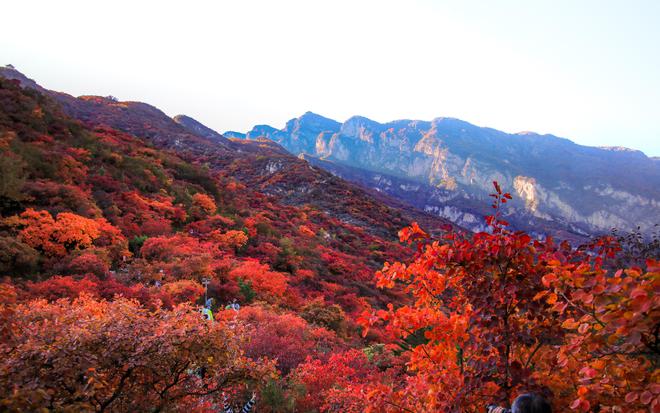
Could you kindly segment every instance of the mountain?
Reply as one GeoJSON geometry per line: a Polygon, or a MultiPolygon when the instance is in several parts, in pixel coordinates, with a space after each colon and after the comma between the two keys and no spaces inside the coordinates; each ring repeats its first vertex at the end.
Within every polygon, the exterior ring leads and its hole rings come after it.
{"type": "Polygon", "coordinates": [[[226,139],[220,134],[212,129],[209,128],[198,121],[188,116],[184,115],[177,115],[172,118],[172,120],[183,127],[190,132],[203,137],[211,139],[216,140],[222,143],[226,143],[226,139]]]}
{"type": "MultiPolygon", "coordinates": [[[[555,396],[553,410],[563,411],[587,390],[595,403],[631,399],[624,411],[647,409],[656,381],[650,366],[658,321],[658,241],[645,245],[628,236],[620,257],[606,258],[607,248],[599,252],[535,240],[522,232],[494,231],[473,235],[384,192],[404,191],[413,202],[426,202],[440,189],[452,194],[461,187],[444,188],[303,153],[296,157],[278,143],[262,136],[221,135],[188,116],[169,117],[152,105],[95,96],[75,97],[46,89],[11,68],[0,69],[0,350],[0,403],[6,411],[218,411],[219,406],[252,406],[256,399],[259,412],[456,411],[490,403],[502,389],[509,389],[496,400],[510,401],[509,390],[525,387],[555,396]],[[614,272],[619,258],[643,263],[629,270],[614,272]],[[606,377],[612,385],[602,390],[602,379],[587,383],[586,378],[606,377]],[[567,363],[562,362],[571,351],[579,356],[567,363]],[[349,176],[362,184],[348,182],[339,175],[349,176]],[[398,230],[415,220],[421,225],[398,230]],[[621,342],[631,351],[622,355],[621,342]]],[[[291,132],[298,148],[309,148],[305,135],[319,129],[322,141],[337,125],[328,119],[306,113],[307,122],[291,122],[285,134],[263,125],[256,134],[271,132],[284,142],[291,132]]],[[[467,198],[459,211],[465,222],[476,225],[482,209],[467,209],[476,198],[467,198]]],[[[357,129],[378,128],[378,123],[356,117],[357,129]]],[[[551,222],[539,232],[559,229],[551,222]]],[[[591,405],[578,398],[582,411],[591,405]]]]}
{"type": "MultiPolygon", "coordinates": [[[[431,233],[437,233],[456,226],[446,219],[413,207],[409,204],[379,191],[355,184],[332,175],[322,168],[311,166],[313,160],[291,155],[284,147],[268,140],[252,139],[248,140],[231,138],[231,134],[224,136],[185,114],[171,118],[153,106],[139,102],[119,102],[107,98],[84,96],[76,98],[64,93],[45,90],[29,79],[29,86],[35,85],[57,100],[68,115],[81,120],[92,126],[107,125],[149,140],[158,146],[173,150],[198,164],[202,164],[218,173],[240,181],[289,205],[318,207],[324,212],[345,222],[361,222],[366,231],[379,234],[389,239],[396,239],[398,230],[415,220],[431,233]],[[122,106],[120,112],[113,109],[122,106]]],[[[28,78],[14,70],[23,80],[28,78]]],[[[0,67],[0,76],[5,74],[0,67]]]]}
{"type": "Polygon", "coordinates": [[[265,125],[256,126],[244,135],[245,139],[267,138],[344,178],[389,194],[422,209],[474,230],[484,229],[483,216],[488,213],[488,195],[492,189],[492,181],[497,181],[515,196],[507,217],[516,227],[534,232],[580,237],[605,232],[615,227],[624,230],[631,230],[639,226],[643,232],[650,232],[660,221],[660,163],[638,151],[622,148],[599,148],[583,146],[553,135],[544,135],[528,132],[509,134],[494,129],[481,127],[453,118],[437,118],[431,121],[403,120],[381,123],[357,115],[342,123],[308,112],[291,120],[281,130],[265,125]]]}
{"type": "MultiPolygon", "coordinates": [[[[220,303],[238,296],[245,304],[253,293],[242,296],[240,282],[231,278],[231,271],[245,267],[249,281],[255,271],[274,271],[264,276],[276,278],[251,281],[258,298],[260,284],[284,283],[286,310],[298,313],[310,297],[341,306],[350,324],[369,303],[378,306],[403,299],[400,292],[384,292],[373,287],[372,276],[385,262],[401,259],[412,252],[398,242],[398,231],[415,219],[432,232],[447,229],[448,222],[347,182],[292,155],[272,141],[233,141],[204,130],[195,119],[178,117],[180,124],[149,104],[86,96],[78,98],[44,89],[15,71],[0,70],[0,246],[0,276],[46,282],[54,275],[81,277],[89,272],[108,282],[120,282],[131,288],[165,277],[167,282],[212,277],[213,294],[220,303]],[[39,241],[41,236],[27,240],[13,229],[31,213],[36,216],[30,225],[40,225],[39,231],[47,234],[49,222],[67,217],[71,232],[87,226],[106,228],[116,246],[106,239],[100,245],[75,244],[88,235],[75,235],[63,246],[39,241]],[[143,243],[157,245],[157,252],[149,255],[140,247],[143,243]],[[233,248],[231,237],[240,237],[248,236],[233,248]]],[[[281,297],[264,295],[258,299],[280,304],[281,297]]]]}
{"type": "MultiPolygon", "coordinates": [[[[167,158],[168,154],[174,155],[187,165],[170,172],[163,172],[135,160],[131,167],[143,168],[141,179],[174,180],[191,180],[197,185],[196,189],[186,189],[188,194],[198,191],[200,187],[217,198],[227,196],[210,181],[214,179],[238,183],[248,195],[233,194],[235,204],[243,205],[239,212],[243,215],[256,214],[266,208],[273,210],[281,209],[314,210],[308,214],[321,217],[330,226],[343,233],[359,231],[370,241],[360,247],[356,245],[348,250],[356,253],[368,245],[397,242],[397,231],[414,220],[432,233],[437,233],[452,226],[449,221],[416,209],[392,197],[348,182],[289,153],[281,146],[269,140],[228,139],[185,114],[171,118],[157,108],[141,102],[121,102],[112,97],[82,96],[77,98],[64,93],[47,90],[15,69],[0,67],[0,77],[16,81],[26,90],[33,90],[46,97],[50,114],[80,121],[93,134],[100,130],[115,130],[140,140],[146,154],[153,150],[164,151],[155,158],[167,158]]],[[[18,209],[28,206],[42,207],[58,199],[49,200],[41,195],[31,203],[20,201],[18,209]]],[[[378,269],[382,261],[371,261],[365,268],[378,269]]],[[[90,164],[90,168],[106,170],[111,166],[90,164]]],[[[396,246],[388,249],[398,255],[402,250],[396,246]]],[[[142,183],[144,187],[153,187],[157,183],[142,183]]],[[[167,194],[173,189],[162,188],[167,194]]],[[[334,237],[332,230],[327,235],[334,237]]],[[[165,161],[156,162],[167,165],[165,161]]]]}

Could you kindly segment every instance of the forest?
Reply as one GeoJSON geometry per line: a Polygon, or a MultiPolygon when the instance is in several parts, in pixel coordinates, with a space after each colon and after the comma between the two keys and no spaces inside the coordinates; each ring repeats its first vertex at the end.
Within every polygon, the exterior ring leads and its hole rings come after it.
{"type": "Polygon", "coordinates": [[[551,401],[554,411],[607,412],[660,412],[660,239],[613,232],[579,246],[551,238],[537,239],[511,228],[504,217],[510,196],[494,181],[489,231],[474,234],[444,223],[410,222],[401,213],[329,177],[317,204],[281,201],[275,190],[304,185],[312,172],[302,161],[265,179],[259,168],[280,157],[264,144],[229,143],[217,154],[199,137],[178,146],[167,141],[147,116],[131,118],[124,128],[116,125],[116,113],[140,114],[122,102],[90,97],[73,99],[89,110],[74,118],[72,108],[50,96],[0,76],[0,411],[125,412],[218,412],[226,402],[238,411],[254,395],[255,411],[276,413],[349,412],[483,412],[487,404],[509,405],[518,394],[535,391],[551,401]],[[213,318],[201,314],[206,305],[213,318]]]}

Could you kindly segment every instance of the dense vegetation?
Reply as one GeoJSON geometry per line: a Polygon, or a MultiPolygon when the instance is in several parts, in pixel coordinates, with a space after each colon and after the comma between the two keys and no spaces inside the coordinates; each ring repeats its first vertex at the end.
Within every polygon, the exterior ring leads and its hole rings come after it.
{"type": "MultiPolygon", "coordinates": [[[[238,407],[256,391],[259,412],[480,411],[487,402],[506,403],[520,391],[533,390],[548,395],[558,410],[659,411],[660,388],[657,384],[660,272],[657,247],[650,246],[603,238],[580,250],[549,239],[542,242],[510,231],[496,211],[488,233],[469,235],[450,228],[433,238],[415,224],[400,232],[402,245],[392,235],[406,223],[400,214],[336,180],[323,177],[324,191],[313,192],[319,203],[309,205],[295,188],[314,188],[310,182],[311,171],[303,161],[287,164],[289,156],[271,148],[248,147],[232,150],[228,141],[215,152],[207,141],[180,134],[173,145],[150,118],[131,117],[130,129],[117,127],[115,115],[126,103],[86,97],[84,122],[68,117],[52,98],[0,77],[0,300],[0,409],[4,411],[217,411],[225,396],[238,407]],[[216,320],[207,322],[199,313],[205,294],[205,279],[216,320]],[[235,299],[242,305],[239,311],[224,307],[235,299]],[[263,168],[279,170],[263,176],[263,168]],[[290,194],[284,203],[278,192],[290,194]]],[[[496,187],[495,211],[510,198],[496,187]]]]}

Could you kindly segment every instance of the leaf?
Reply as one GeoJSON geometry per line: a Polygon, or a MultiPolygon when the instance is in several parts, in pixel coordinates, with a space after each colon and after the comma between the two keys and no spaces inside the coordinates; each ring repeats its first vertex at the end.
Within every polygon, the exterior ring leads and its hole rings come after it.
{"type": "Polygon", "coordinates": [[[579,373],[583,376],[588,379],[593,379],[599,373],[594,368],[587,366],[581,369],[579,373]]]}
{"type": "Polygon", "coordinates": [[[635,287],[631,292],[630,296],[634,299],[642,298],[646,298],[648,297],[648,293],[643,289],[640,287],[635,287]]]}
{"type": "Polygon", "coordinates": [[[542,281],[543,285],[547,288],[555,281],[557,280],[556,274],[550,273],[542,277],[542,281]]]}
{"type": "Polygon", "coordinates": [[[647,390],[643,391],[645,392],[642,392],[639,398],[640,402],[644,404],[648,404],[653,400],[653,396],[651,392],[647,390]]]}
{"type": "Polygon", "coordinates": [[[541,298],[548,294],[550,292],[548,291],[542,291],[538,293],[533,297],[533,301],[537,301],[541,298]]]}

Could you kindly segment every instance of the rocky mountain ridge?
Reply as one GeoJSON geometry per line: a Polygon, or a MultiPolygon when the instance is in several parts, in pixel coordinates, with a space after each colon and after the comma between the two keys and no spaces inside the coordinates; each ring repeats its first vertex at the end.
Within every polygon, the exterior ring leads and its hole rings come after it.
{"type": "Polygon", "coordinates": [[[294,154],[317,160],[341,176],[387,193],[425,210],[476,230],[483,229],[483,210],[494,180],[517,196],[510,214],[511,222],[522,228],[539,227],[554,232],[566,232],[581,236],[605,232],[614,227],[628,231],[639,226],[643,232],[651,232],[660,221],[660,164],[638,151],[620,148],[599,148],[583,146],[553,135],[542,135],[531,132],[508,134],[494,129],[479,127],[455,118],[437,118],[431,121],[399,120],[382,124],[364,117],[355,116],[342,123],[307,111],[300,118],[290,119],[282,130],[261,124],[244,134],[232,133],[234,137],[249,139],[265,137],[278,143],[294,154]]]}

